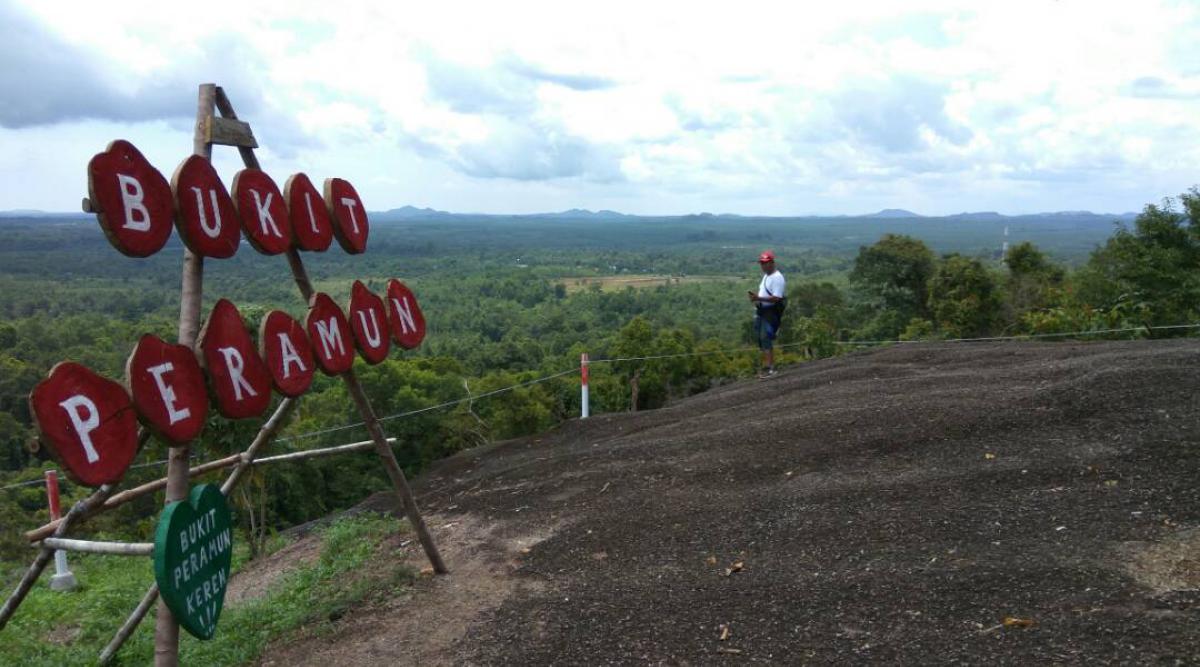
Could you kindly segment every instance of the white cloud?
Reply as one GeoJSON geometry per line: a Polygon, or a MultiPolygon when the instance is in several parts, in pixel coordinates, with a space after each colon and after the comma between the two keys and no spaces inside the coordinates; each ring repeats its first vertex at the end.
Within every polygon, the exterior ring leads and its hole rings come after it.
{"type": "Polygon", "coordinates": [[[564,3],[412,3],[214,2],[199,8],[173,3],[34,3],[0,4],[0,26],[9,37],[0,50],[0,130],[11,155],[67,136],[78,149],[26,167],[0,157],[0,208],[72,208],[76,186],[61,181],[117,135],[132,140],[148,153],[173,156],[158,167],[167,173],[187,153],[196,84],[211,80],[223,85],[260,140],[263,163],[317,175],[329,169],[363,184],[373,209],[411,204],[456,210],[535,211],[578,206],[655,213],[711,210],[779,214],[807,211],[856,212],[893,205],[933,213],[989,208],[1013,212],[1062,208],[1129,210],[1190,187],[1200,150],[1191,121],[1200,107],[1200,17],[1192,3],[950,2],[763,3],[742,8],[727,4],[618,2],[582,8],[564,3]]]}

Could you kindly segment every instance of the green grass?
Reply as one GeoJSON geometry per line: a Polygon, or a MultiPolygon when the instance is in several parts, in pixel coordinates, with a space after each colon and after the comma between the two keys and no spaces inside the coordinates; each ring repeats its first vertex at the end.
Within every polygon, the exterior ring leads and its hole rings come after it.
{"type": "MultiPolygon", "coordinates": [[[[407,585],[414,573],[388,558],[380,558],[382,576],[346,576],[370,571],[363,567],[374,556],[384,538],[401,530],[400,521],[375,515],[359,515],[338,520],[321,531],[322,550],[317,561],[294,570],[272,586],[266,595],[223,610],[214,639],[200,642],[184,632],[180,642],[181,664],[208,665],[240,665],[256,658],[269,642],[303,625],[327,623],[350,605],[379,591],[407,585]]],[[[71,569],[83,585],[72,593],[55,593],[48,589],[49,573],[42,577],[6,628],[0,632],[0,664],[30,666],[37,665],[92,664],[154,580],[150,558],[71,555],[71,569]]],[[[150,613],[118,654],[117,664],[149,664],[153,659],[154,616],[150,613]]],[[[244,561],[244,550],[235,549],[235,572],[244,561]]]]}

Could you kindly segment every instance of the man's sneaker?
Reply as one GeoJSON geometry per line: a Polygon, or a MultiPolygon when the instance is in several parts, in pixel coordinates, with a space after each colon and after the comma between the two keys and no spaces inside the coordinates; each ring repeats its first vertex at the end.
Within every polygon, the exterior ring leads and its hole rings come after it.
{"type": "Polygon", "coordinates": [[[774,369],[770,369],[765,371],[762,371],[757,375],[758,379],[767,379],[775,377],[777,375],[777,371],[774,369]]]}

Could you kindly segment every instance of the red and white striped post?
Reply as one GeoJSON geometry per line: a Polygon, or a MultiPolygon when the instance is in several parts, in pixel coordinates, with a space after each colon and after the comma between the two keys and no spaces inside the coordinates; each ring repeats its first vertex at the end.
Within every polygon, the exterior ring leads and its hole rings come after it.
{"type": "MultiPolygon", "coordinates": [[[[51,590],[60,591],[68,591],[77,588],[77,582],[75,577],[68,567],[66,552],[62,550],[55,550],[55,559],[56,573],[52,577],[50,583],[51,590]]],[[[51,520],[58,521],[61,517],[61,509],[58,479],[56,470],[47,470],[45,474],[51,520]]]]}
{"type": "Polygon", "coordinates": [[[589,399],[588,376],[588,369],[589,359],[587,353],[581,353],[581,419],[585,419],[589,417],[589,399]]]}

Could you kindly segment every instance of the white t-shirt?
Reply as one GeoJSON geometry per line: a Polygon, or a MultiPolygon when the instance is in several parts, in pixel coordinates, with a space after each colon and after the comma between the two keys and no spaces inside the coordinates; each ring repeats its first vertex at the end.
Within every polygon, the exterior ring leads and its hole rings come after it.
{"type": "MultiPolygon", "coordinates": [[[[770,296],[779,297],[785,297],[785,281],[784,277],[780,271],[776,270],[768,275],[764,275],[760,283],[758,293],[758,297],[763,298],[770,296]]],[[[760,302],[761,307],[774,307],[774,302],[760,302]]]]}

